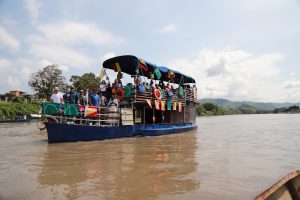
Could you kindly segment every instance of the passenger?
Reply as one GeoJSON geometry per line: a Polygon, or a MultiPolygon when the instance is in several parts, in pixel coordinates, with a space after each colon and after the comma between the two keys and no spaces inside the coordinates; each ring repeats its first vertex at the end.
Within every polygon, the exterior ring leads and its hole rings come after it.
{"type": "Polygon", "coordinates": [[[117,77],[114,82],[115,83],[115,87],[118,88],[123,88],[123,85],[121,79],[123,78],[123,74],[120,72],[118,72],[117,77]]]}
{"type": "Polygon", "coordinates": [[[146,83],[145,87],[146,89],[146,91],[150,91],[151,88],[149,83],[146,83]]]}
{"type": "Polygon", "coordinates": [[[116,113],[118,110],[118,99],[114,97],[112,97],[108,104],[109,117],[111,117],[109,118],[117,116],[117,113],[116,113]]]}
{"type": "Polygon", "coordinates": [[[64,103],[63,96],[64,95],[60,92],[59,91],[58,87],[55,87],[53,91],[53,93],[50,98],[50,101],[56,103],[64,103]]]}
{"type": "Polygon", "coordinates": [[[66,93],[66,103],[73,104],[78,104],[79,102],[78,103],[79,98],[79,94],[75,91],[75,88],[72,84],[70,87],[70,91],[66,93]]]}
{"type": "Polygon", "coordinates": [[[106,102],[109,102],[111,98],[112,94],[112,88],[109,82],[108,81],[106,88],[105,96],[106,100],[106,102]]]}
{"type": "Polygon", "coordinates": [[[160,79],[159,86],[161,89],[165,89],[165,85],[162,80],[161,81],[160,79]]]}
{"type": "Polygon", "coordinates": [[[172,87],[170,84],[171,83],[167,83],[167,85],[165,89],[166,92],[169,97],[173,96],[172,87]]]}
{"type": "Polygon", "coordinates": [[[79,105],[86,105],[87,101],[86,102],[86,97],[84,93],[84,90],[80,90],[79,97],[79,105]]]}
{"type": "Polygon", "coordinates": [[[103,79],[100,85],[100,92],[104,94],[106,91],[106,81],[104,80],[103,79]]]}
{"type": "Polygon", "coordinates": [[[100,102],[100,98],[98,94],[97,93],[97,89],[93,89],[91,94],[89,96],[89,103],[90,105],[98,107],[100,102]]]}
{"type": "Polygon", "coordinates": [[[141,85],[143,80],[142,81],[142,77],[140,73],[138,73],[136,79],[136,83],[135,81],[136,86],[140,86],[141,85]]]}
{"type": "Polygon", "coordinates": [[[156,82],[151,79],[150,84],[152,90],[154,90],[156,88],[155,83],[156,82]]]}

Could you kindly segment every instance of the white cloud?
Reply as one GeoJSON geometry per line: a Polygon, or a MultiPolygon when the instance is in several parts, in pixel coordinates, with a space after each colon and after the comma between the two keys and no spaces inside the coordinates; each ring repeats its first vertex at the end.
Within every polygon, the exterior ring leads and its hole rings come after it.
{"type": "Polygon", "coordinates": [[[300,88],[300,81],[290,80],[285,82],[284,81],[283,88],[287,89],[294,88],[300,88]]]}
{"type": "Polygon", "coordinates": [[[108,31],[101,29],[94,23],[83,22],[67,21],[63,21],[63,22],[43,24],[37,27],[38,30],[43,36],[47,41],[56,44],[82,44],[86,43],[98,45],[117,45],[122,43],[122,39],[114,35],[108,31]]]}
{"type": "Polygon", "coordinates": [[[20,87],[21,83],[19,77],[13,76],[9,75],[11,76],[8,76],[7,81],[8,86],[13,89],[10,90],[20,90],[20,87]]]}
{"type": "Polygon", "coordinates": [[[37,20],[39,16],[39,12],[41,5],[41,4],[40,0],[25,0],[25,7],[29,14],[33,23],[35,23],[37,20]]]}
{"type": "Polygon", "coordinates": [[[199,94],[198,92],[199,98],[228,98],[234,100],[256,100],[260,101],[277,100],[271,98],[279,94],[274,94],[279,91],[275,89],[277,84],[272,83],[273,78],[280,73],[277,63],[284,57],[280,54],[276,53],[272,53],[260,55],[255,55],[243,50],[234,50],[228,49],[221,51],[216,51],[208,49],[205,49],[200,51],[197,57],[190,59],[178,59],[170,63],[170,66],[178,66],[174,68],[181,71],[184,66],[184,73],[196,78],[199,94]]]}
{"type": "Polygon", "coordinates": [[[161,29],[161,32],[164,33],[169,33],[174,32],[178,29],[177,28],[174,24],[170,24],[166,26],[161,29]]]}
{"type": "Polygon", "coordinates": [[[35,56],[40,59],[49,61],[49,63],[53,63],[55,64],[68,66],[77,68],[88,67],[92,64],[93,61],[85,55],[74,50],[73,49],[58,45],[57,46],[51,45],[40,44],[36,43],[38,44],[33,44],[30,49],[30,53],[31,53],[35,56]]]}
{"type": "Polygon", "coordinates": [[[109,52],[105,54],[101,57],[100,61],[103,62],[108,59],[115,57],[117,55],[113,52],[109,52]]]}
{"type": "Polygon", "coordinates": [[[15,52],[19,50],[20,49],[20,45],[18,40],[10,34],[7,31],[4,27],[0,25],[0,48],[6,49],[8,48],[10,52],[15,52]]]}
{"type": "Polygon", "coordinates": [[[12,66],[11,62],[5,59],[0,59],[0,70],[3,74],[4,70],[6,70],[8,69],[12,66]]]}

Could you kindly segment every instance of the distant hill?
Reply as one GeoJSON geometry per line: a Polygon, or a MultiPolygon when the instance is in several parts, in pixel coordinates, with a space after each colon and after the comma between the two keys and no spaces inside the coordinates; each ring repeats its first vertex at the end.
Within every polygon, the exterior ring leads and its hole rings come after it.
{"type": "Polygon", "coordinates": [[[273,110],[277,108],[288,107],[295,105],[300,106],[300,102],[298,103],[291,103],[287,102],[283,103],[264,103],[260,102],[244,101],[231,101],[226,99],[218,98],[204,98],[206,99],[201,99],[197,102],[202,103],[212,103],[221,106],[225,108],[231,108],[235,109],[240,108],[254,108],[258,110],[273,110]]]}

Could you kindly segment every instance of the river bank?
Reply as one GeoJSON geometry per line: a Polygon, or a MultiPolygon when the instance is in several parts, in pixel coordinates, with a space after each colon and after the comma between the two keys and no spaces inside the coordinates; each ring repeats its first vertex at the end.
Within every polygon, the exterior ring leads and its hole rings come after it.
{"type": "Polygon", "coordinates": [[[20,116],[28,116],[31,114],[35,114],[39,112],[40,107],[40,103],[38,102],[0,102],[0,120],[14,120],[20,116]]]}

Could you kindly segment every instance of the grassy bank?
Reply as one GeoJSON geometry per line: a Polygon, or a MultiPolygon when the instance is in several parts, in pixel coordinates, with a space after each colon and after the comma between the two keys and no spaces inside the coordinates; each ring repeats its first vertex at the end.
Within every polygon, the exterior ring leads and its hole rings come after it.
{"type": "Polygon", "coordinates": [[[38,113],[39,109],[40,109],[39,102],[0,102],[0,120],[15,119],[16,116],[19,115],[25,115],[34,114],[38,113]]]}
{"type": "Polygon", "coordinates": [[[211,103],[202,103],[204,104],[199,104],[196,109],[197,115],[200,116],[207,116],[224,115],[243,114],[257,114],[272,113],[272,111],[268,110],[262,110],[256,109],[250,106],[244,105],[240,107],[235,109],[231,108],[224,108],[218,105],[211,103]]]}

